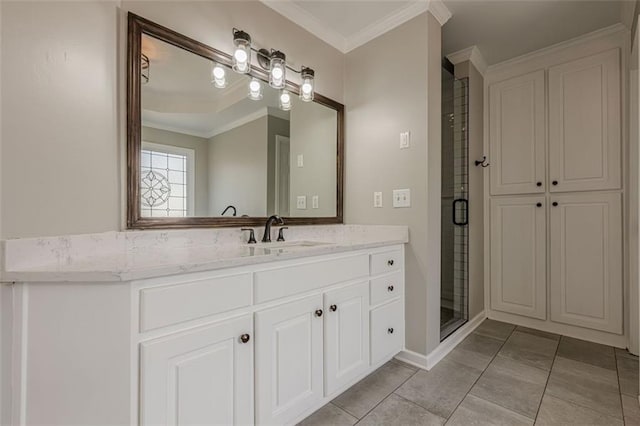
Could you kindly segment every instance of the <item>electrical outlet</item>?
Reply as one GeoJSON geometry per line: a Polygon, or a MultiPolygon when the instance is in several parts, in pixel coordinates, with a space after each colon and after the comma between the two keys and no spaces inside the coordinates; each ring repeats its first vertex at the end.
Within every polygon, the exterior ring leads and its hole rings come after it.
{"type": "Polygon", "coordinates": [[[312,208],[314,209],[318,209],[319,207],[319,197],[318,195],[314,195],[312,198],[312,208]]]}
{"type": "Polygon", "coordinates": [[[304,196],[297,196],[297,206],[296,204],[297,209],[306,209],[306,196],[302,195],[304,196]]]}
{"type": "Polygon", "coordinates": [[[401,132],[400,135],[400,149],[408,149],[410,146],[410,133],[411,132],[407,131],[405,132],[401,132]]]}
{"type": "Polygon", "coordinates": [[[373,203],[374,208],[379,208],[383,207],[383,203],[382,192],[375,192],[373,193],[374,205],[373,203]]]}
{"type": "Polygon", "coordinates": [[[400,189],[396,190],[393,190],[393,208],[406,208],[411,206],[410,195],[410,189],[400,189]]]}
{"type": "Polygon", "coordinates": [[[297,154],[297,167],[301,168],[304,167],[304,159],[303,154],[299,154],[298,156],[297,154]]]}

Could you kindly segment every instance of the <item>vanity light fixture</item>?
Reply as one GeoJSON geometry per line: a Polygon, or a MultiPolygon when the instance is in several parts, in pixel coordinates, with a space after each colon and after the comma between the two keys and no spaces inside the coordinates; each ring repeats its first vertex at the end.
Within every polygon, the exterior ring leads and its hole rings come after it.
{"type": "MultiPolygon", "coordinates": [[[[251,73],[251,52],[256,52],[257,61],[261,68],[269,72],[269,85],[276,89],[281,89],[280,100],[280,106],[282,110],[287,110],[291,109],[291,100],[290,93],[285,90],[287,81],[286,79],[287,69],[301,75],[300,94],[299,96],[302,101],[309,102],[313,101],[314,97],[314,70],[303,65],[300,70],[295,69],[286,64],[286,56],[283,52],[273,49],[269,50],[262,48],[258,50],[251,46],[251,38],[249,34],[234,27],[233,32],[234,52],[232,56],[233,65],[232,69],[237,72],[243,74],[251,73]],[[283,95],[287,101],[283,102],[283,95]]],[[[255,100],[262,99],[262,87],[260,82],[254,78],[249,84],[249,98],[255,100]]]]}
{"type": "Polygon", "coordinates": [[[150,65],[149,58],[145,54],[141,54],[141,80],[142,84],[147,84],[149,81],[149,73],[150,65]]]}
{"type": "Polygon", "coordinates": [[[251,100],[258,100],[262,99],[263,95],[262,94],[262,84],[259,79],[253,78],[252,79],[249,84],[249,95],[248,95],[251,100]]]}
{"type": "Polygon", "coordinates": [[[305,102],[311,102],[314,97],[314,70],[310,68],[302,66],[301,75],[302,82],[300,86],[300,99],[305,102]]]}
{"type": "Polygon", "coordinates": [[[291,97],[290,93],[286,90],[282,89],[280,93],[279,98],[279,105],[280,109],[286,111],[290,110],[292,106],[291,101],[291,97]]]}
{"type": "Polygon", "coordinates": [[[284,89],[286,81],[286,58],[285,54],[276,50],[271,52],[270,58],[269,81],[269,85],[276,89],[284,89]]]}
{"type": "Polygon", "coordinates": [[[224,67],[220,64],[214,63],[212,70],[212,74],[211,76],[212,82],[216,88],[224,88],[227,86],[226,75],[226,71],[224,67]]]}
{"type": "Polygon", "coordinates": [[[249,34],[243,31],[234,28],[233,31],[234,42],[233,65],[233,70],[239,73],[244,74],[249,73],[251,68],[251,38],[249,34]]]}

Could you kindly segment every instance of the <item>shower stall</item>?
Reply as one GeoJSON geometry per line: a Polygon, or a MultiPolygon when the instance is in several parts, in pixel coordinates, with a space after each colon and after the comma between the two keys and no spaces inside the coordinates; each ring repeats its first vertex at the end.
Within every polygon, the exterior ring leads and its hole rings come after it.
{"type": "Polygon", "coordinates": [[[469,233],[468,168],[469,164],[468,153],[468,79],[455,79],[453,65],[444,58],[442,73],[442,147],[441,226],[441,296],[440,319],[440,341],[444,340],[461,326],[468,321],[468,246],[469,233]]]}

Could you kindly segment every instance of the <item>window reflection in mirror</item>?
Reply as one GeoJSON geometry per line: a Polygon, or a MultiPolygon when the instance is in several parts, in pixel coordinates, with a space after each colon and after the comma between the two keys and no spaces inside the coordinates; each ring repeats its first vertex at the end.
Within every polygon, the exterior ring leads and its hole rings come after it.
{"type": "Polygon", "coordinates": [[[214,76],[212,61],[144,34],[142,40],[142,53],[149,58],[148,81],[141,86],[142,140],[140,186],[140,207],[142,217],[205,217],[236,216],[265,217],[274,214],[290,217],[336,217],[337,141],[337,111],[315,102],[302,102],[292,93],[292,110],[284,111],[279,108],[278,92],[262,81],[262,100],[249,99],[250,76],[237,74],[223,64],[224,78],[221,82],[219,69],[214,76]]]}

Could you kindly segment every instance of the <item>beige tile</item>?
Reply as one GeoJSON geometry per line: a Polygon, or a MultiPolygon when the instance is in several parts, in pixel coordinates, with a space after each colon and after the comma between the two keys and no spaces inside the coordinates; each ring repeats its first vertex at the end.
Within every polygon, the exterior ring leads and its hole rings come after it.
{"type": "Polygon", "coordinates": [[[639,402],[637,397],[630,396],[626,395],[622,395],[622,402],[623,410],[625,425],[630,426],[640,426],[640,407],[639,402]]]}
{"type": "Polygon", "coordinates": [[[546,393],[550,395],[581,406],[590,408],[603,414],[615,417],[622,418],[622,411],[617,377],[615,371],[568,359],[557,357],[554,363],[547,385],[546,393]]]}
{"type": "Polygon", "coordinates": [[[420,368],[395,358],[394,358],[389,362],[393,362],[399,365],[409,369],[413,371],[418,371],[420,368]]]}
{"type": "Polygon", "coordinates": [[[484,370],[488,365],[504,343],[496,339],[473,333],[464,340],[451,352],[447,355],[445,359],[452,361],[480,370],[484,370]]]}
{"type": "Polygon", "coordinates": [[[390,361],[334,399],[332,402],[350,414],[360,419],[416,372],[394,361],[390,361]]]}
{"type": "Polygon", "coordinates": [[[575,360],[611,370],[616,370],[616,365],[614,351],[612,347],[563,336],[561,339],[557,355],[567,359],[575,360]]]}
{"type": "Polygon", "coordinates": [[[382,426],[391,425],[415,425],[438,426],[443,425],[446,419],[440,417],[411,402],[404,399],[396,395],[392,394],[362,419],[358,425],[367,426],[374,426],[378,425],[382,426]]]}
{"type": "Polygon", "coordinates": [[[517,331],[529,334],[554,340],[559,341],[561,337],[560,335],[543,331],[521,326],[517,326],[516,331],[517,331]]]}
{"type": "Polygon", "coordinates": [[[617,369],[621,393],[626,395],[635,396],[639,395],[639,365],[638,358],[634,357],[619,356],[617,359],[617,369]]]}
{"type": "Polygon", "coordinates": [[[515,328],[515,326],[511,324],[506,323],[488,319],[486,319],[474,332],[474,333],[489,337],[495,338],[504,341],[506,340],[515,328]]]}
{"type": "Polygon", "coordinates": [[[548,372],[498,355],[493,361],[474,386],[470,393],[476,396],[533,419],[535,418],[546,384],[548,372]]]}
{"type": "Polygon", "coordinates": [[[533,420],[504,408],[500,406],[469,394],[455,411],[447,423],[447,426],[517,426],[533,425],[533,420]]]}
{"type": "Polygon", "coordinates": [[[578,405],[559,399],[545,393],[536,422],[536,426],[567,426],[571,425],[580,426],[588,425],[595,426],[610,426],[623,425],[622,420],[602,414],[589,408],[578,405]]]}
{"type": "Polygon", "coordinates": [[[550,370],[556,351],[558,341],[519,331],[515,331],[509,338],[498,354],[502,356],[522,363],[531,366],[546,370],[550,370]]]}
{"type": "Polygon", "coordinates": [[[448,418],[457,406],[464,398],[466,394],[480,375],[482,371],[448,360],[443,360],[430,371],[421,370],[399,388],[395,393],[425,408],[431,412],[441,417],[448,418]]]}
{"type": "Polygon", "coordinates": [[[336,406],[330,403],[329,403],[318,410],[297,425],[302,426],[352,426],[359,420],[336,406]]]}

